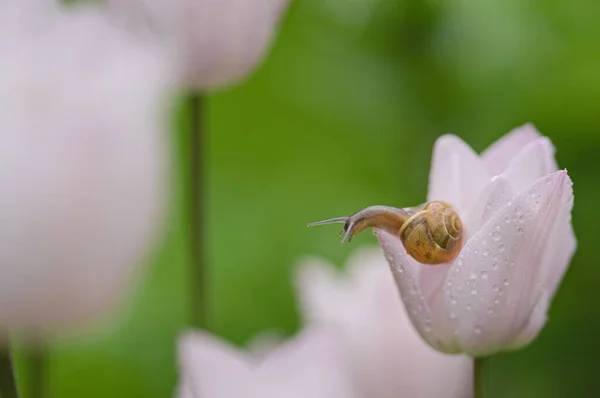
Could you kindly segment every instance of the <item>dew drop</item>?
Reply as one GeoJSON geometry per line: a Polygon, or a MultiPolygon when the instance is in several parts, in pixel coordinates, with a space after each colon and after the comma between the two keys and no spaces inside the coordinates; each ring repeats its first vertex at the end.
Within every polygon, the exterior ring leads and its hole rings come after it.
{"type": "Polygon", "coordinates": [[[481,277],[482,279],[486,279],[488,278],[488,274],[487,271],[482,271],[481,273],[481,277]]]}
{"type": "Polygon", "coordinates": [[[502,235],[499,231],[494,231],[491,235],[492,239],[497,242],[498,241],[501,239],[502,235]]]}
{"type": "Polygon", "coordinates": [[[521,227],[520,226],[517,230],[518,233],[521,234],[524,232],[523,228],[521,227]]]}
{"type": "Polygon", "coordinates": [[[492,268],[493,270],[497,270],[499,269],[499,265],[496,261],[495,263],[493,263],[492,268]]]}
{"type": "Polygon", "coordinates": [[[479,334],[483,333],[482,332],[481,328],[477,327],[475,327],[474,330],[475,334],[479,335],[479,334]]]}
{"type": "Polygon", "coordinates": [[[509,285],[509,283],[508,279],[505,278],[504,281],[504,285],[507,286],[509,285]]]}
{"type": "Polygon", "coordinates": [[[472,288],[474,289],[471,289],[471,294],[473,295],[477,295],[478,293],[477,289],[476,288],[472,288]]]}
{"type": "Polygon", "coordinates": [[[494,292],[499,292],[499,286],[495,284],[494,283],[493,288],[494,292]]]}
{"type": "Polygon", "coordinates": [[[396,268],[397,272],[401,274],[404,273],[404,266],[402,265],[398,265],[396,268]]]}
{"type": "Polygon", "coordinates": [[[450,312],[449,316],[451,320],[452,319],[456,319],[456,314],[454,312],[450,312]]]}
{"type": "Polygon", "coordinates": [[[470,312],[472,310],[472,306],[470,305],[466,305],[465,308],[466,311],[470,312]]]}
{"type": "Polygon", "coordinates": [[[455,297],[451,297],[450,299],[450,303],[453,305],[456,305],[457,303],[457,301],[455,297]]]}
{"type": "Polygon", "coordinates": [[[504,244],[500,244],[498,247],[499,252],[504,252],[505,248],[504,244]]]}
{"type": "Polygon", "coordinates": [[[494,309],[492,307],[488,307],[487,312],[489,314],[494,314],[494,309]]]}
{"type": "Polygon", "coordinates": [[[494,301],[494,304],[497,305],[499,304],[499,300],[497,297],[494,301]]]}

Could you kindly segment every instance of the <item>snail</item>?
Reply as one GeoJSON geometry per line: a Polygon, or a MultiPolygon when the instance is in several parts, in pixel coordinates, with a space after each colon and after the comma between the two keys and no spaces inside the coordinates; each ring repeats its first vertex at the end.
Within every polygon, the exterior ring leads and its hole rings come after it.
{"type": "Polygon", "coordinates": [[[463,229],[462,223],[457,212],[447,202],[433,201],[428,203],[422,208],[397,208],[386,206],[370,206],[348,217],[341,217],[310,223],[307,227],[333,223],[345,223],[340,235],[344,234],[342,241],[351,241],[353,236],[368,228],[379,228],[400,238],[408,254],[420,263],[429,264],[439,264],[453,261],[460,251],[462,245],[463,229]]]}

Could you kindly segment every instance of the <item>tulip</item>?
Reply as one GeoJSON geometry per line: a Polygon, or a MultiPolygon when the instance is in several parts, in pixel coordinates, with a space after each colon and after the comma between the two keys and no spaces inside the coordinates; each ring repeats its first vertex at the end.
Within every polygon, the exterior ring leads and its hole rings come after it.
{"type": "Polygon", "coordinates": [[[449,202],[458,210],[464,224],[464,243],[456,258],[450,263],[432,266],[421,264],[408,255],[399,238],[378,229],[376,234],[387,258],[406,308],[418,332],[431,346],[443,352],[452,353],[464,352],[476,356],[486,356],[500,351],[519,349],[530,343],[539,333],[546,322],[548,308],[576,247],[576,241],[571,223],[571,211],[573,203],[572,183],[565,170],[557,171],[553,146],[549,139],[541,136],[532,125],[526,125],[511,132],[478,156],[472,149],[457,137],[449,135],[439,138],[435,145],[431,170],[428,200],[441,200],[449,202]]]}
{"type": "Polygon", "coordinates": [[[175,48],[173,55],[181,60],[182,68],[182,83],[197,89],[213,88],[237,82],[249,73],[265,55],[272,40],[281,16],[287,7],[289,0],[111,0],[107,1],[112,12],[131,30],[152,35],[166,45],[175,48]]]}
{"type": "Polygon", "coordinates": [[[323,328],[309,328],[287,342],[260,354],[241,351],[217,337],[201,331],[184,333],[179,342],[179,356],[181,379],[177,394],[178,398],[230,398],[234,397],[257,398],[332,398],[358,398],[353,390],[342,360],[340,348],[334,334],[323,328]]]}
{"type": "Polygon", "coordinates": [[[326,261],[312,258],[302,261],[298,269],[297,282],[302,310],[309,324],[332,328],[344,346],[345,358],[362,397],[377,398],[394,398],[398,397],[427,398],[447,397],[466,398],[472,396],[472,359],[463,355],[449,355],[438,352],[424,342],[414,328],[400,300],[386,261],[379,249],[358,249],[348,260],[345,272],[337,270],[326,261]]]}
{"type": "Polygon", "coordinates": [[[0,184],[0,329],[26,330],[36,334],[82,323],[104,314],[127,290],[140,262],[156,237],[162,219],[167,146],[165,126],[168,108],[166,101],[172,88],[170,64],[161,53],[115,28],[96,7],[49,13],[42,26],[31,30],[2,26],[0,40],[0,184]]]}

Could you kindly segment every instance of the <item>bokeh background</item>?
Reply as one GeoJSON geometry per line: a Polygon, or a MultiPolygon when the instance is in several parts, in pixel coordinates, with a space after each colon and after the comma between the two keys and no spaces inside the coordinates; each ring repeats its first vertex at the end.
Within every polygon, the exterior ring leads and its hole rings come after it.
{"type": "MultiPolygon", "coordinates": [[[[370,204],[387,204],[401,207],[422,203],[425,198],[432,145],[439,134],[455,133],[479,151],[516,126],[531,121],[556,144],[559,165],[568,169],[575,186],[574,223],[580,246],[550,311],[550,321],[539,337],[528,349],[492,358],[492,397],[595,397],[600,389],[597,363],[600,356],[600,271],[598,249],[600,154],[600,3],[593,0],[568,1],[552,0],[295,0],[267,61],[243,85],[204,96],[205,240],[202,250],[206,265],[207,289],[204,293],[208,329],[240,345],[258,332],[269,329],[292,335],[300,326],[291,278],[294,263],[301,254],[320,255],[341,265],[353,249],[376,242],[369,234],[359,236],[349,245],[340,246],[336,227],[304,228],[307,222],[351,213],[370,204]]],[[[191,319],[189,208],[186,198],[190,159],[184,155],[189,142],[189,102],[182,96],[175,117],[172,218],[162,242],[150,258],[143,283],[111,319],[83,339],[59,341],[48,347],[47,379],[51,397],[122,398],[140,397],[161,398],[172,396],[177,378],[174,341],[191,319]]]]}

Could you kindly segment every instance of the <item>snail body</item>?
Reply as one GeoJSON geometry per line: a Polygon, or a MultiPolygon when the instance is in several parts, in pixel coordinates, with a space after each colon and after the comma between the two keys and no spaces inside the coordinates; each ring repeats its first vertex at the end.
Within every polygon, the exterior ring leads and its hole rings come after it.
{"type": "Polygon", "coordinates": [[[457,212],[447,203],[439,201],[428,202],[423,208],[397,208],[385,206],[371,206],[361,210],[351,216],[335,218],[308,224],[310,226],[334,223],[344,223],[344,227],[340,233],[344,235],[342,242],[346,241],[350,242],[353,236],[368,228],[378,228],[399,237],[409,255],[419,262],[426,264],[440,264],[449,262],[455,259],[462,246],[463,230],[462,223],[457,212]]]}

